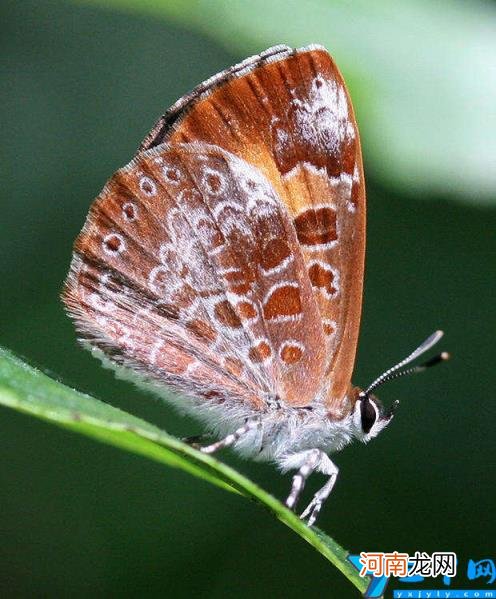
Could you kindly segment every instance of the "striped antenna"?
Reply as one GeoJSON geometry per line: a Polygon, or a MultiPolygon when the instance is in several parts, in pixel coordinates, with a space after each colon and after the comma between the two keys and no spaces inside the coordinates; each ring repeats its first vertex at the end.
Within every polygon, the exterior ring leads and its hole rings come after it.
{"type": "Polygon", "coordinates": [[[400,370],[405,366],[413,361],[432,348],[444,335],[443,331],[439,330],[432,334],[418,347],[414,351],[401,361],[387,370],[376,379],[372,383],[366,390],[361,393],[362,396],[368,396],[374,390],[386,382],[403,376],[421,372],[441,362],[448,360],[450,356],[447,352],[443,352],[428,360],[422,364],[405,370],[400,370]]]}

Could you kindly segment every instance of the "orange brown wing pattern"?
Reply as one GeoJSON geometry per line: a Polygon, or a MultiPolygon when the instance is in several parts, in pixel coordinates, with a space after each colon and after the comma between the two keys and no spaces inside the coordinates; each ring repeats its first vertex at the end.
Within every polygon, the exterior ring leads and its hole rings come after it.
{"type": "MultiPolygon", "coordinates": [[[[166,141],[170,143],[202,141],[222,147],[258,169],[267,178],[286,207],[296,234],[321,318],[320,327],[325,337],[326,364],[320,392],[316,395],[338,416],[348,389],[354,364],[361,309],[365,244],[365,195],[359,137],[351,103],[342,76],[324,48],[316,47],[294,51],[286,47],[276,47],[209,80],[175,105],[158,123],[143,143],[142,150],[166,141]]],[[[307,345],[319,343],[320,335],[309,329],[307,345]]],[[[307,373],[302,371],[302,379],[294,382],[300,388],[308,383],[307,373]]]]}
{"type": "Polygon", "coordinates": [[[152,382],[164,383],[193,397],[245,403],[260,408],[268,398],[277,396],[293,406],[307,406],[317,394],[324,371],[324,340],[318,311],[294,229],[283,203],[265,177],[243,160],[215,146],[199,143],[164,145],[139,154],[131,164],[116,173],[91,208],[88,220],[76,243],[74,259],[64,298],[71,314],[75,317],[80,335],[120,365],[130,367],[152,382]]]}

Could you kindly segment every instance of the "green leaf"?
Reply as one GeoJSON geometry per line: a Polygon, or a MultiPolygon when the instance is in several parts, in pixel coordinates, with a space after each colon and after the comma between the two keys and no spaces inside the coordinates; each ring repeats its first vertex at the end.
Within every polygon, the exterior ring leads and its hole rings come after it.
{"type": "Polygon", "coordinates": [[[252,500],[269,510],[277,518],[309,543],[336,567],[363,593],[367,587],[369,579],[360,577],[357,571],[347,560],[348,553],[331,538],[315,527],[310,528],[278,500],[232,468],[178,440],[150,423],[85,394],[81,393],[66,386],[27,364],[5,349],[0,348],[0,404],[120,448],[140,455],[174,468],[178,468],[228,491],[234,492],[252,500]]]}
{"type": "Polygon", "coordinates": [[[345,74],[357,110],[367,164],[384,183],[418,196],[418,192],[444,195],[479,204],[494,202],[496,185],[494,158],[496,154],[496,113],[494,106],[496,83],[493,64],[496,53],[496,7],[493,3],[473,2],[410,0],[395,2],[387,0],[345,2],[341,0],[250,0],[77,0],[82,2],[176,21],[211,37],[241,57],[258,52],[272,45],[284,43],[297,47],[319,42],[327,47],[345,74]]]}

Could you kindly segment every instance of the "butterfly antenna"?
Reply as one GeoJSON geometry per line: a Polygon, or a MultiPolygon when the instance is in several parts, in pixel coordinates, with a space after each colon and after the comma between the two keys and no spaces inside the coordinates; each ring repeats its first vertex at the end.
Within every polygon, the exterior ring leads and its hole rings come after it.
{"type": "Polygon", "coordinates": [[[404,359],[380,375],[363,393],[366,396],[379,386],[388,381],[404,376],[421,372],[441,362],[448,360],[450,356],[447,352],[443,352],[421,364],[404,370],[402,368],[416,359],[433,347],[444,335],[443,331],[439,330],[432,334],[418,347],[404,359]]]}

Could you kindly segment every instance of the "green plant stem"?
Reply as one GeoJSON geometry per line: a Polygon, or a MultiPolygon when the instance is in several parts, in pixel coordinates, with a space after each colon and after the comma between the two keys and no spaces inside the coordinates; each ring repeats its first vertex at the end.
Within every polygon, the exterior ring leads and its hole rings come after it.
{"type": "Polygon", "coordinates": [[[344,574],[355,587],[363,593],[368,585],[370,579],[360,577],[358,572],[347,559],[348,552],[331,538],[315,527],[310,528],[278,500],[240,473],[209,455],[205,455],[149,423],[110,405],[72,389],[53,379],[22,361],[7,350],[0,348],[0,404],[120,448],[143,456],[169,466],[181,469],[228,491],[238,493],[254,501],[269,510],[277,518],[310,544],[344,574]]]}

